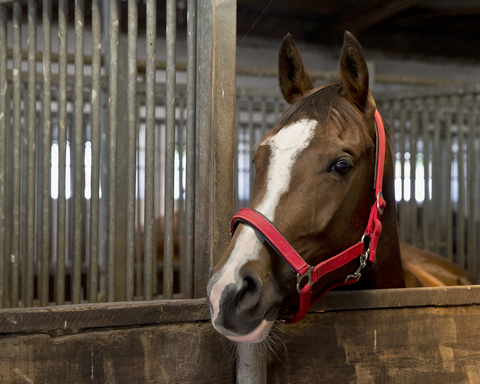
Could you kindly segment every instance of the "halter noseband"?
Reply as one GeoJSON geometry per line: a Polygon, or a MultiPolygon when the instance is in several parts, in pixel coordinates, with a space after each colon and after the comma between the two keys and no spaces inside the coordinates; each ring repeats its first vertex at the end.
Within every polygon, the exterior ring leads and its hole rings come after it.
{"type": "Polygon", "coordinates": [[[376,167],[374,186],[376,200],[371,209],[368,223],[361,240],[341,253],[314,266],[307,264],[269,220],[259,212],[249,208],[243,208],[232,219],[230,232],[232,236],[240,222],[247,224],[259,231],[297,276],[297,290],[300,296],[299,310],[292,319],[283,321],[290,324],[297,322],[303,318],[307,311],[323,294],[336,287],[355,283],[360,279],[362,269],[366,267],[368,261],[374,264],[378,242],[382,228],[380,218],[386,206],[382,191],[385,150],[385,132],[383,122],[378,110],[375,110],[376,140],[376,167]],[[345,265],[359,256],[360,264],[356,271],[346,277],[344,281],[327,288],[323,293],[312,302],[312,285],[325,275],[345,265]],[[308,279],[307,283],[301,288],[302,280],[308,279]],[[368,246],[364,241],[368,239],[368,246]]]}

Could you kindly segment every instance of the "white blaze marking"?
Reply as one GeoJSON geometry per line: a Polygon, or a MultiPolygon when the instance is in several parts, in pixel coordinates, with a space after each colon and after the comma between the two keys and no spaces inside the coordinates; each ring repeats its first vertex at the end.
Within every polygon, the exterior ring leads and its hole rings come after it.
{"type": "Polygon", "coordinates": [[[313,120],[302,119],[282,129],[274,136],[265,141],[262,145],[269,145],[271,152],[270,162],[267,179],[267,191],[264,200],[255,209],[260,212],[273,222],[275,210],[282,195],[287,192],[290,182],[292,168],[298,156],[309,144],[313,136],[317,121],[313,120]]]}
{"type": "MultiPolygon", "coordinates": [[[[267,177],[267,190],[264,198],[255,209],[273,221],[275,210],[282,195],[287,192],[290,182],[292,168],[301,152],[309,145],[314,134],[317,121],[313,120],[302,119],[281,129],[276,135],[264,141],[261,145],[269,145],[271,153],[267,177]]],[[[209,296],[213,311],[212,319],[214,326],[218,315],[221,296],[226,286],[241,280],[237,273],[247,261],[257,259],[262,244],[251,227],[245,226],[238,237],[234,248],[228,260],[221,270],[217,272],[218,279],[211,287],[209,296]]],[[[257,328],[249,334],[238,338],[244,341],[252,341],[257,337],[264,337],[265,331],[268,332],[272,322],[263,321],[257,328]]]]}

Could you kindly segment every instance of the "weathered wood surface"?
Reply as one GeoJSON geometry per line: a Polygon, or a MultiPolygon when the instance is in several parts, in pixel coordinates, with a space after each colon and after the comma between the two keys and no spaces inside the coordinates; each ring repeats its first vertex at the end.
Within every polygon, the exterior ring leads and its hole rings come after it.
{"type": "Polygon", "coordinates": [[[158,384],[196,383],[195,384],[235,383],[234,353],[232,345],[227,344],[224,338],[218,334],[208,322],[169,324],[123,329],[100,329],[72,335],[52,338],[48,334],[0,335],[0,383],[83,384],[91,383],[108,384],[124,383],[139,384],[147,383],[158,384]]]}
{"type": "Polygon", "coordinates": [[[89,328],[131,326],[139,326],[153,324],[204,321],[211,319],[204,299],[193,299],[191,300],[160,300],[140,302],[125,302],[73,305],[42,307],[7,309],[0,310],[0,333],[11,333],[41,331],[72,328],[89,328]]]}
{"type": "Polygon", "coordinates": [[[466,305],[465,306],[396,308],[344,311],[309,314],[297,326],[285,328],[285,333],[278,331],[283,343],[274,348],[274,353],[270,353],[268,368],[268,383],[310,383],[404,384],[408,383],[415,384],[424,383],[439,384],[480,383],[480,305],[466,305]]]}
{"type": "MultiPolygon", "coordinates": [[[[273,337],[278,344],[268,356],[268,383],[448,383],[480,383],[480,286],[467,287],[427,288],[329,293],[317,303],[303,321],[293,326],[281,326],[273,337]]],[[[235,383],[235,352],[232,344],[214,330],[209,321],[209,313],[204,299],[96,304],[34,308],[5,309],[0,311],[0,383],[139,383],[235,383]],[[47,332],[59,328],[80,328],[80,333],[52,338],[47,332]]]]}

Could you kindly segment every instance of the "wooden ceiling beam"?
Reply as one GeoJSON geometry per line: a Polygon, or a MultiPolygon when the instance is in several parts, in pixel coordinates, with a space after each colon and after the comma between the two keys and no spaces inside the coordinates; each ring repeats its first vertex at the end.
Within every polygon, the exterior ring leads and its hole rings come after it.
{"type": "Polygon", "coordinates": [[[392,1],[381,2],[375,1],[374,5],[365,7],[350,14],[340,23],[342,30],[349,30],[353,32],[357,32],[385,20],[398,13],[417,5],[426,0],[396,0],[392,1]]]}

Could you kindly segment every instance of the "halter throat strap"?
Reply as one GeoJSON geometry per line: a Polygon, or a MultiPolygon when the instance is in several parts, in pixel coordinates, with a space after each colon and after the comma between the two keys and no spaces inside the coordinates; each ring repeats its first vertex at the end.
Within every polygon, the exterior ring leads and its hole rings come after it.
{"type": "Polygon", "coordinates": [[[310,266],[293,248],[284,237],[276,228],[271,221],[259,212],[249,208],[243,208],[232,218],[230,232],[232,236],[239,223],[244,223],[258,230],[284,261],[297,276],[297,290],[300,296],[299,308],[293,319],[283,321],[287,324],[295,323],[302,319],[310,307],[326,292],[339,286],[348,285],[356,282],[360,279],[362,269],[366,267],[367,262],[374,263],[376,255],[376,251],[382,228],[380,218],[386,206],[382,193],[383,178],[385,155],[385,132],[383,122],[379,112],[375,109],[376,141],[375,190],[376,200],[371,209],[367,226],[360,241],[338,254],[314,266],[310,266]],[[325,275],[344,266],[359,257],[359,266],[356,271],[346,277],[344,281],[330,286],[318,297],[312,301],[312,286],[325,275]]]}

